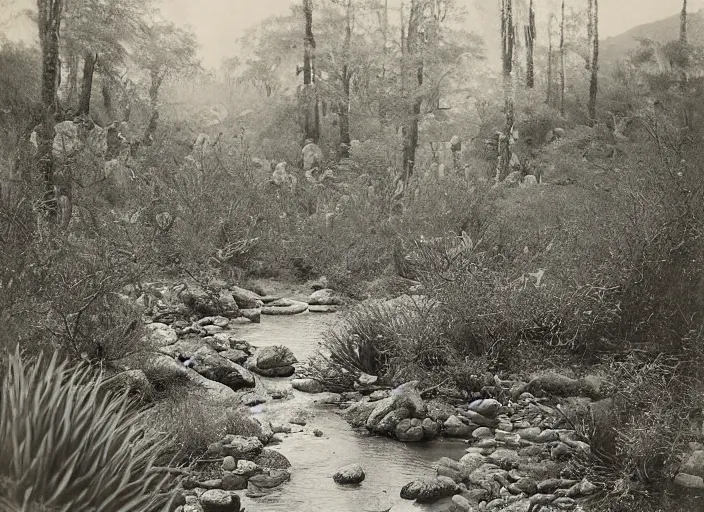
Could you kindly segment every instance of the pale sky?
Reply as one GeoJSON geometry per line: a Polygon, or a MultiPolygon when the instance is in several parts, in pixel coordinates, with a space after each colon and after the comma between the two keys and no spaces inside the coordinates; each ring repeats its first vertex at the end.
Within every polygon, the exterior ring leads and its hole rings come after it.
{"type": "MultiPolygon", "coordinates": [[[[245,29],[274,14],[286,14],[295,0],[164,0],[163,10],[166,15],[175,22],[191,24],[198,36],[201,46],[201,52],[206,66],[217,66],[223,57],[234,54],[232,48],[245,29]]],[[[677,14],[681,9],[683,0],[600,0],[600,36],[604,38],[620,34],[638,25],[655,21],[677,14]]],[[[475,12],[477,7],[492,19],[499,0],[457,0],[466,5],[470,13],[475,12]]],[[[470,26],[478,22],[477,28],[468,26],[470,30],[493,27],[490,19],[469,21],[470,26]]],[[[536,9],[554,8],[557,0],[535,0],[536,9]]],[[[689,12],[695,12],[704,8],[704,0],[689,0],[689,12]]],[[[567,0],[568,4],[586,4],[588,0],[567,0]]]]}
{"type": "MultiPolygon", "coordinates": [[[[293,3],[301,0],[164,0],[162,9],[166,17],[180,24],[190,24],[198,37],[205,66],[218,66],[223,58],[237,53],[236,43],[246,29],[275,14],[286,14],[293,3]]],[[[600,0],[600,34],[602,38],[617,35],[639,25],[659,20],[679,13],[683,0],[600,0]]],[[[499,26],[495,15],[499,0],[457,0],[466,6],[470,15],[467,28],[483,35],[499,26]]],[[[5,23],[0,23],[0,32],[5,32],[13,38],[21,35],[34,41],[36,28],[26,21],[7,21],[8,2],[16,7],[29,7],[34,4],[34,0],[0,0],[0,22],[5,18],[5,23]]],[[[559,0],[535,0],[536,10],[556,9],[559,0]]],[[[694,12],[704,8],[704,0],[689,0],[689,11],[694,12]]],[[[567,0],[568,4],[586,5],[587,0],[567,0]]],[[[400,0],[390,0],[391,5],[400,0]]]]}

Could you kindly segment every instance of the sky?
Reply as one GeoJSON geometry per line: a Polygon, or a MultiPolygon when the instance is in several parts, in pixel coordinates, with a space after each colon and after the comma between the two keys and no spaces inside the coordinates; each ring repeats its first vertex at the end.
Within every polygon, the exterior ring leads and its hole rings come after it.
{"type": "MultiPolygon", "coordinates": [[[[286,14],[294,1],[288,0],[164,0],[163,11],[168,18],[179,23],[188,23],[193,27],[201,44],[201,53],[205,66],[217,66],[223,58],[236,52],[236,42],[247,28],[256,24],[269,16],[286,14]]],[[[655,21],[677,14],[681,10],[682,0],[600,0],[600,34],[602,38],[618,35],[638,25],[655,21]]],[[[493,25],[495,14],[499,0],[458,0],[472,13],[480,13],[476,17],[481,19],[468,20],[470,31],[475,26],[480,30],[493,25]]],[[[695,12],[704,8],[704,0],[689,0],[689,12],[695,12]]],[[[556,0],[535,0],[536,9],[555,7],[556,0]]],[[[587,4],[586,0],[567,0],[568,4],[587,4]]]]}
{"type": "MultiPolygon", "coordinates": [[[[179,24],[190,24],[199,39],[201,56],[206,67],[217,67],[223,58],[237,54],[237,42],[247,28],[255,25],[269,16],[286,14],[295,0],[163,0],[162,10],[167,18],[179,24]]],[[[682,0],[600,0],[600,36],[604,38],[622,33],[636,26],[677,14],[681,10],[682,0]]],[[[471,14],[467,21],[468,29],[478,31],[481,35],[498,27],[497,8],[499,0],[458,0],[471,14]]],[[[29,22],[7,21],[8,13],[12,10],[3,8],[12,3],[14,9],[32,6],[34,0],[0,0],[0,33],[5,32],[13,38],[34,39],[35,28],[29,22]]],[[[559,0],[535,0],[536,10],[555,9],[559,0]]],[[[704,8],[704,0],[689,0],[689,11],[694,12],[704,8]]],[[[586,0],[567,0],[568,4],[586,5],[586,0]]],[[[389,0],[392,5],[400,0],[389,0]]]]}

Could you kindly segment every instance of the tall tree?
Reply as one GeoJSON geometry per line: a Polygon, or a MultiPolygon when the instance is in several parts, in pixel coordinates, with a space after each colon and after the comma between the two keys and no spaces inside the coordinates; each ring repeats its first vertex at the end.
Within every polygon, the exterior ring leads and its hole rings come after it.
{"type": "Polygon", "coordinates": [[[687,8],[687,0],[683,0],[683,7],[681,12],[680,21],[680,43],[684,46],[688,45],[688,38],[687,27],[688,23],[687,8]]]}
{"type": "Polygon", "coordinates": [[[596,108],[598,88],[598,70],[599,66],[598,62],[599,54],[599,34],[598,25],[599,21],[598,10],[598,0],[589,0],[589,21],[590,31],[589,29],[590,44],[589,67],[591,72],[590,83],[588,107],[589,118],[594,122],[596,121],[596,108]]]}
{"type": "Polygon", "coordinates": [[[403,129],[404,138],[403,143],[404,192],[414,171],[416,152],[419,136],[419,122],[423,98],[419,90],[424,84],[424,68],[423,47],[425,34],[422,17],[424,12],[423,0],[411,0],[409,14],[404,37],[402,33],[402,40],[405,40],[405,56],[408,64],[402,72],[409,74],[408,78],[404,77],[404,84],[413,84],[414,95],[409,100],[409,108],[405,125],[403,129]]]}
{"type": "Polygon", "coordinates": [[[318,143],[320,136],[320,124],[319,103],[315,83],[315,66],[316,44],[313,32],[313,4],[312,0],[303,0],[303,11],[305,24],[304,33],[304,40],[303,87],[302,94],[303,98],[304,120],[304,130],[306,140],[311,140],[315,143],[318,143]]]}
{"type": "Polygon", "coordinates": [[[528,23],[525,27],[526,55],[527,62],[526,63],[526,86],[530,89],[534,88],[534,46],[536,34],[536,27],[534,5],[533,0],[529,1],[528,23]]]}
{"type": "Polygon", "coordinates": [[[350,88],[353,72],[351,66],[351,48],[353,24],[353,4],[352,0],[346,0],[345,7],[346,11],[345,18],[345,25],[343,49],[343,62],[341,75],[343,99],[339,106],[340,132],[340,158],[349,157],[349,152],[351,140],[350,135],[350,125],[349,118],[351,101],[350,100],[350,88]]]}
{"type": "Polygon", "coordinates": [[[505,123],[504,133],[499,137],[498,152],[498,161],[496,175],[496,180],[501,181],[509,174],[511,159],[511,141],[513,134],[515,118],[513,71],[514,36],[515,34],[513,20],[513,0],[502,0],[501,7],[501,48],[502,58],[505,123]]]}
{"type": "Polygon", "coordinates": [[[559,50],[560,58],[560,112],[564,117],[565,113],[565,91],[566,87],[565,66],[565,0],[562,0],[561,7],[560,36],[560,46],[559,50]]]}
{"type": "Polygon", "coordinates": [[[37,20],[42,59],[41,95],[42,117],[41,128],[38,134],[38,167],[42,175],[44,186],[44,203],[50,218],[56,218],[56,195],[54,189],[54,170],[53,147],[55,123],[55,116],[57,108],[57,92],[59,76],[59,38],[63,1],[59,0],[37,0],[38,14],[37,20]]]}
{"type": "Polygon", "coordinates": [[[86,52],[84,56],[84,64],[82,82],[78,110],[78,115],[88,115],[90,111],[90,105],[92,93],[93,78],[96,66],[99,57],[98,53],[86,52]]]}
{"type": "Polygon", "coordinates": [[[552,106],[553,102],[553,63],[554,59],[553,50],[553,24],[556,20],[555,15],[551,13],[548,26],[548,42],[547,69],[547,84],[546,101],[547,105],[552,106]]]}
{"type": "Polygon", "coordinates": [[[682,55],[681,60],[681,73],[680,88],[683,93],[686,91],[688,79],[687,68],[689,58],[688,41],[688,25],[687,4],[687,0],[683,0],[683,5],[680,18],[680,43],[682,55]]]}
{"type": "Polygon", "coordinates": [[[168,76],[183,72],[189,68],[195,68],[199,65],[196,59],[196,52],[197,46],[195,37],[192,32],[179,28],[168,22],[159,22],[147,28],[147,32],[136,54],[139,64],[149,75],[150,119],[142,141],[149,146],[157,128],[159,116],[159,94],[164,81],[168,76]]]}

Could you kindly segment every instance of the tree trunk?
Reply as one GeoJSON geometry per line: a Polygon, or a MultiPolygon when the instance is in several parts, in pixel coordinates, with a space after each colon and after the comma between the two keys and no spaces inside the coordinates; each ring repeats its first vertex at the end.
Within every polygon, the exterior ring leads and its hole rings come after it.
{"type": "Polygon", "coordinates": [[[38,25],[39,37],[42,53],[41,98],[42,116],[42,123],[37,137],[38,145],[38,167],[41,173],[44,186],[44,206],[50,219],[56,219],[57,207],[56,196],[54,184],[54,170],[53,147],[57,98],[59,47],[59,36],[62,6],[62,0],[38,0],[38,25]]]}
{"type": "Polygon", "coordinates": [[[349,114],[350,110],[350,87],[352,75],[350,67],[350,52],[352,33],[353,14],[352,9],[352,0],[347,0],[346,9],[347,7],[345,34],[343,52],[343,56],[344,62],[342,72],[342,77],[343,100],[339,106],[340,128],[340,149],[339,154],[340,158],[345,158],[349,157],[349,153],[351,141],[350,134],[349,114]]]}
{"type": "Polygon", "coordinates": [[[317,144],[320,136],[320,130],[317,93],[315,83],[314,63],[316,44],[312,30],[313,18],[313,9],[312,0],[303,0],[303,9],[305,21],[303,78],[304,82],[303,88],[304,130],[306,140],[311,140],[317,144]]]}
{"type": "Polygon", "coordinates": [[[93,78],[98,55],[87,51],[84,57],[84,65],[80,101],[79,99],[78,115],[89,115],[90,111],[90,106],[92,91],[93,78]]]}
{"type": "Polygon", "coordinates": [[[598,87],[598,74],[599,42],[598,19],[598,0],[590,0],[590,4],[593,4],[593,10],[590,14],[591,30],[591,39],[590,66],[591,74],[589,96],[588,109],[589,117],[592,122],[596,122],[596,107],[598,87]]]}
{"type": "Polygon", "coordinates": [[[564,47],[565,39],[565,0],[562,0],[561,11],[560,36],[560,112],[564,117],[565,113],[565,91],[566,87],[565,80],[566,82],[565,73],[565,45],[564,47]]]}
{"type": "Polygon", "coordinates": [[[535,14],[533,0],[530,0],[529,5],[529,22],[525,29],[526,49],[526,56],[527,60],[526,65],[526,84],[529,89],[534,89],[534,46],[536,33],[535,14]]]}
{"type": "Polygon", "coordinates": [[[143,145],[150,146],[153,142],[153,137],[157,129],[159,116],[158,107],[158,97],[160,88],[163,81],[164,75],[157,70],[151,70],[151,80],[149,93],[151,114],[149,122],[143,138],[143,145]]]}
{"type": "Polygon", "coordinates": [[[66,101],[67,107],[72,109],[76,100],[76,96],[78,91],[78,75],[79,57],[73,52],[68,58],[68,89],[66,101]]]}
{"type": "MultiPolygon", "coordinates": [[[[547,67],[547,83],[546,102],[548,106],[552,106],[553,77],[553,52],[552,35],[552,31],[550,27],[548,32],[549,40],[548,51],[547,60],[548,58],[547,67]]],[[[552,17],[551,19],[550,25],[552,25],[552,17]]]]}
{"type": "Polygon", "coordinates": [[[412,0],[406,35],[406,57],[416,60],[415,75],[417,87],[415,97],[411,105],[404,133],[403,170],[404,174],[403,192],[407,190],[408,184],[414,172],[416,153],[419,137],[419,121],[422,104],[422,97],[419,93],[423,84],[424,74],[424,65],[421,46],[420,19],[422,12],[422,6],[420,0],[412,0]]]}
{"type": "Polygon", "coordinates": [[[114,121],[115,115],[110,86],[108,83],[103,83],[101,90],[102,94],[103,104],[110,123],[114,121]]]}
{"type": "Polygon", "coordinates": [[[515,120],[514,105],[513,63],[514,43],[513,9],[512,0],[502,0],[501,13],[502,62],[503,66],[503,82],[504,106],[506,123],[504,133],[499,137],[498,146],[498,160],[495,181],[500,182],[507,177],[510,171],[511,156],[511,142],[515,120]]]}
{"type": "Polygon", "coordinates": [[[684,53],[681,72],[680,88],[683,94],[686,92],[688,80],[687,67],[689,58],[688,57],[689,50],[688,49],[688,25],[687,4],[687,0],[683,0],[683,6],[680,18],[680,44],[684,53]]]}

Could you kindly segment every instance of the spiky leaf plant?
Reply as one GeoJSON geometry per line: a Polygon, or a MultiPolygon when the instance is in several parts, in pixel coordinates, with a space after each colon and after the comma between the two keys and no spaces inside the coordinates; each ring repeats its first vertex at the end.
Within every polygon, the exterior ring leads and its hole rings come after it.
{"type": "Polygon", "coordinates": [[[170,478],[153,466],[168,444],[168,439],[146,430],[140,414],[127,394],[117,394],[103,388],[101,375],[86,365],[76,367],[59,361],[57,355],[28,362],[22,359],[19,349],[8,357],[0,398],[0,511],[105,512],[140,512],[148,510],[165,510],[168,506],[165,490],[170,478]]]}

